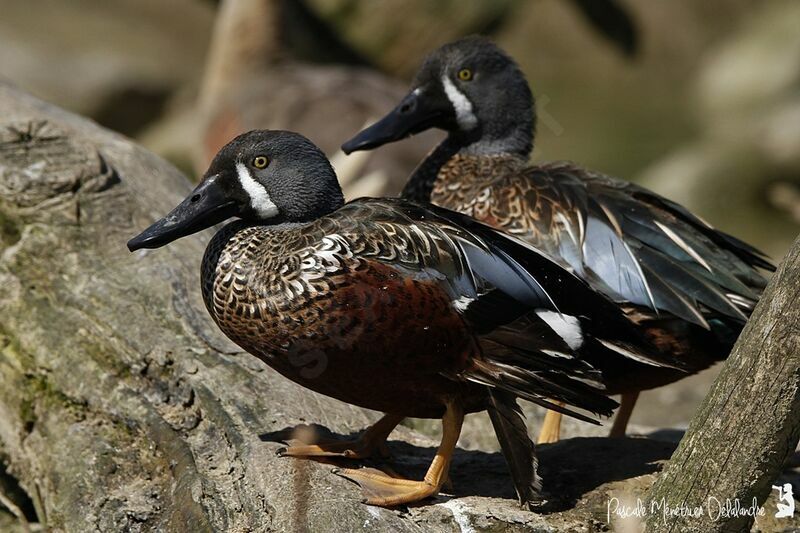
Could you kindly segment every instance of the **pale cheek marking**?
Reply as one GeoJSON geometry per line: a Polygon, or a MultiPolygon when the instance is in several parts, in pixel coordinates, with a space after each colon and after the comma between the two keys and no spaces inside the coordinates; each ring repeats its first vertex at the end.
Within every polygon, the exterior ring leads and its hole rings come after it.
{"type": "Polygon", "coordinates": [[[462,129],[468,130],[474,128],[477,124],[477,118],[473,112],[473,107],[470,101],[452,82],[446,74],[442,78],[442,82],[446,95],[451,102],[456,113],[456,118],[459,125],[462,129]]]}
{"type": "Polygon", "coordinates": [[[253,210],[262,218],[269,218],[277,215],[279,211],[276,205],[272,201],[266,189],[252,177],[247,167],[242,163],[236,163],[237,175],[242,187],[250,198],[250,204],[253,210]]]}

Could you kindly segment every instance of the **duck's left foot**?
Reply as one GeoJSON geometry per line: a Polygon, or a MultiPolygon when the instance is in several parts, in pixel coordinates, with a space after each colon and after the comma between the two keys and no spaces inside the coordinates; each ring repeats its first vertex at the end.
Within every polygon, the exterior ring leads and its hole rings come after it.
{"type": "Polygon", "coordinates": [[[334,469],[332,472],[358,484],[361,488],[365,497],[363,503],[379,506],[389,507],[413,503],[435,495],[439,492],[441,483],[433,483],[426,481],[416,481],[400,478],[392,477],[381,471],[373,468],[362,468],[358,469],[334,469]]]}
{"type": "Polygon", "coordinates": [[[279,456],[302,457],[343,457],[351,459],[364,459],[378,454],[382,457],[388,457],[389,452],[385,442],[391,432],[403,418],[396,415],[387,414],[362,434],[359,438],[345,441],[335,441],[319,442],[314,444],[303,442],[302,440],[292,439],[287,441],[288,447],[282,448],[277,451],[279,456]]]}
{"type": "Polygon", "coordinates": [[[379,470],[372,468],[350,469],[334,469],[335,473],[358,484],[365,495],[364,503],[387,507],[413,503],[437,494],[447,479],[453,452],[461,430],[464,414],[460,405],[448,400],[444,418],[442,440],[423,481],[415,481],[391,476],[379,470]]]}

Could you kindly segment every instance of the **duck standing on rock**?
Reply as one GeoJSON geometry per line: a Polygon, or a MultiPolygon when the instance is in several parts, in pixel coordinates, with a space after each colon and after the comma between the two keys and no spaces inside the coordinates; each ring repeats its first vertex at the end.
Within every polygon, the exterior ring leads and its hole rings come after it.
{"type": "MultiPolygon", "coordinates": [[[[641,187],[564,162],[529,165],[535,127],[535,107],[526,78],[512,58],[486,38],[473,36],[442,46],[427,57],[412,83],[412,89],[393,111],[343,145],[345,153],[374,148],[431,128],[444,129],[449,135],[414,171],[402,195],[417,202],[425,201],[460,212],[505,231],[548,253],[552,258],[616,302],[654,345],[682,362],[682,371],[667,367],[631,365],[630,361],[592,360],[592,364],[602,371],[609,393],[622,395],[621,405],[610,436],[623,436],[639,392],[673,382],[726,358],[767,282],[758,269],[775,270],[764,254],[745,243],[710,226],[683,207],[641,187]]],[[[560,416],[549,412],[538,442],[553,442],[559,439],[560,416]]]]}
{"type": "Polygon", "coordinates": [[[587,361],[614,352],[643,367],[672,364],[649,345],[613,303],[532,247],[461,214],[400,199],[361,199],[345,204],[334,172],[323,152],[301,135],[283,131],[254,131],[238,136],[219,152],[197,188],[170,213],[127,243],[130,250],[157,248],[233,217],[241,218],[223,227],[211,240],[202,262],[202,293],[210,315],[229,338],[291,380],[317,392],[387,414],[356,441],[333,444],[310,444],[285,448],[282,455],[366,457],[378,448],[403,417],[443,418],[443,437],[438,451],[423,482],[398,479],[373,469],[342,469],[338,473],[362,486],[368,503],[389,506],[413,502],[437,493],[446,477],[465,413],[489,410],[522,503],[533,500],[539,486],[534,449],[515,399],[520,397],[585,420],[593,420],[575,409],[608,416],[617,404],[607,396],[601,373],[587,361]]]}

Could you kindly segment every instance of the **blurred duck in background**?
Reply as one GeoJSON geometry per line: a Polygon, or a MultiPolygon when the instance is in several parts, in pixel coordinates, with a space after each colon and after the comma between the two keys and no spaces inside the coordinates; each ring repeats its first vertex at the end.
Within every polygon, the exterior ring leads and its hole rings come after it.
{"type": "MultiPolygon", "coordinates": [[[[444,129],[448,135],[413,173],[402,195],[419,202],[426,201],[461,212],[506,231],[542,249],[601,292],[613,299],[655,346],[677,358],[687,372],[661,367],[629,368],[611,364],[604,369],[610,393],[622,394],[622,403],[610,436],[623,437],[639,392],[667,384],[704,369],[727,356],[767,282],[758,269],[775,270],[762,253],[747,244],[708,225],[680,205],[643,188],[564,162],[529,165],[536,119],[532,93],[520,69],[511,58],[486,38],[471,37],[445,45],[428,56],[414,79],[411,92],[387,116],[343,145],[344,152],[373,149],[431,128],[444,129]]],[[[560,414],[549,412],[538,442],[553,442],[559,439],[560,414]]]]}

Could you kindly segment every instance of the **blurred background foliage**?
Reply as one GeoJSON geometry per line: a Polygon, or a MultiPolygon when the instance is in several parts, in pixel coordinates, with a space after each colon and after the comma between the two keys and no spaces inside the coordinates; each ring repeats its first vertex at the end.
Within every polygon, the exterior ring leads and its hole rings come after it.
{"type": "MultiPolygon", "coordinates": [[[[225,138],[241,125],[298,129],[335,156],[340,172],[381,176],[365,185],[347,175],[348,193],[394,193],[436,137],[417,139],[371,167],[363,161],[349,165],[335,149],[370,118],[378,118],[404,90],[424,55],[442,43],[476,31],[490,35],[520,62],[538,99],[540,120],[535,155],[536,160],[570,159],[597,170],[641,183],[688,206],[713,224],[760,247],[779,260],[800,229],[800,3],[796,0],[674,0],[667,2],[640,0],[225,0],[0,0],[0,76],[36,95],[87,116],[146,145],[195,176],[204,166],[203,147],[207,130],[225,138]],[[209,54],[217,13],[235,3],[246,15],[224,31],[218,27],[213,53],[209,54]],[[211,111],[237,95],[237,121],[219,123],[211,111]],[[303,105],[314,88],[314,105],[303,105]]],[[[651,411],[658,411],[658,424],[685,424],[693,405],[704,393],[707,373],[651,394],[651,411]]],[[[645,408],[636,412],[639,422],[652,422],[645,408]]]]}

